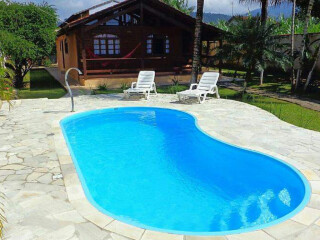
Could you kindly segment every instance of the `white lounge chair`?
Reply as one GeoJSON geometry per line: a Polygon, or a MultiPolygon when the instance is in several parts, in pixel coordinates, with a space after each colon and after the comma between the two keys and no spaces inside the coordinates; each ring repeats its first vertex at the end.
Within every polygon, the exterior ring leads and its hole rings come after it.
{"type": "Polygon", "coordinates": [[[181,101],[187,98],[193,97],[197,98],[199,103],[203,103],[206,99],[207,94],[216,94],[217,98],[220,98],[218,90],[217,84],[219,77],[219,73],[213,72],[205,72],[202,76],[200,80],[199,84],[191,84],[190,88],[191,89],[180,92],[177,93],[179,100],[180,101],[181,101]]]}
{"type": "Polygon", "coordinates": [[[148,100],[150,95],[151,91],[154,91],[157,96],[156,86],[154,81],[155,79],[155,72],[153,71],[140,71],[139,74],[137,82],[133,82],[130,89],[124,90],[125,98],[130,98],[128,97],[132,94],[144,94],[146,99],[148,100]]]}

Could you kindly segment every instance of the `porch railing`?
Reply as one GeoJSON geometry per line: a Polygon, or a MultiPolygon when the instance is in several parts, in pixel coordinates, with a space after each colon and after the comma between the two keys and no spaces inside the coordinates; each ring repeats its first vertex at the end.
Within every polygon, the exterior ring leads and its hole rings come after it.
{"type": "Polygon", "coordinates": [[[186,61],[186,58],[179,58],[157,57],[148,57],[146,58],[103,58],[83,59],[81,60],[82,64],[86,69],[83,69],[84,75],[88,75],[114,73],[136,72],[142,69],[167,70],[171,70],[177,65],[178,67],[182,63],[186,61]]]}

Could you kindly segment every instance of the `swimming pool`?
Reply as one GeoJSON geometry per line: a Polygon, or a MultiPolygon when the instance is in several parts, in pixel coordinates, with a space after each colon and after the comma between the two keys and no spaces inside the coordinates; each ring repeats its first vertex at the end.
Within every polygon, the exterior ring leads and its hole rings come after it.
{"type": "Polygon", "coordinates": [[[310,188],[306,180],[298,171],[286,164],[269,156],[239,148],[219,141],[203,133],[198,127],[193,116],[183,112],[169,109],[136,107],[134,108],[119,108],[98,110],[73,115],[62,120],[61,126],[83,187],[90,202],[102,212],[116,219],[139,227],[166,232],[194,235],[219,235],[243,232],[263,228],[290,218],[306,205],[310,196],[310,188]]]}

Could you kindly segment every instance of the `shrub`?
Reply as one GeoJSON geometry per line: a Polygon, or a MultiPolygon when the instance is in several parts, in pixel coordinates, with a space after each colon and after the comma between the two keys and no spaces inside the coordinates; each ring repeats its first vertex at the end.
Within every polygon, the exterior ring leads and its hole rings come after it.
{"type": "Polygon", "coordinates": [[[121,90],[125,90],[128,89],[128,84],[126,83],[122,83],[121,86],[121,90]]]}
{"type": "Polygon", "coordinates": [[[108,85],[106,84],[102,84],[98,86],[98,90],[108,90],[108,85]]]}
{"type": "Polygon", "coordinates": [[[50,67],[52,64],[51,60],[48,58],[43,61],[43,65],[46,67],[50,67]]]}
{"type": "Polygon", "coordinates": [[[0,53],[0,110],[2,106],[2,101],[6,101],[10,104],[9,105],[10,108],[11,104],[10,100],[13,99],[14,95],[14,93],[12,85],[12,80],[14,75],[14,71],[10,68],[10,61],[6,60],[6,58],[0,53]]]}

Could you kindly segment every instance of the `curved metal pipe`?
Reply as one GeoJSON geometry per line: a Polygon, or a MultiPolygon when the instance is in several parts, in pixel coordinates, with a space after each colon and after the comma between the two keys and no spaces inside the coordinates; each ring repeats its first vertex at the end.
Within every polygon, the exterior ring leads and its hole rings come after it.
{"type": "Polygon", "coordinates": [[[80,75],[83,73],[77,68],[69,68],[66,73],[65,76],[65,83],[67,87],[69,94],[71,98],[72,109],[71,112],[74,112],[74,104],[73,95],[70,87],[68,81],[68,76],[70,71],[72,70],[76,70],[79,74],[80,75]]]}

